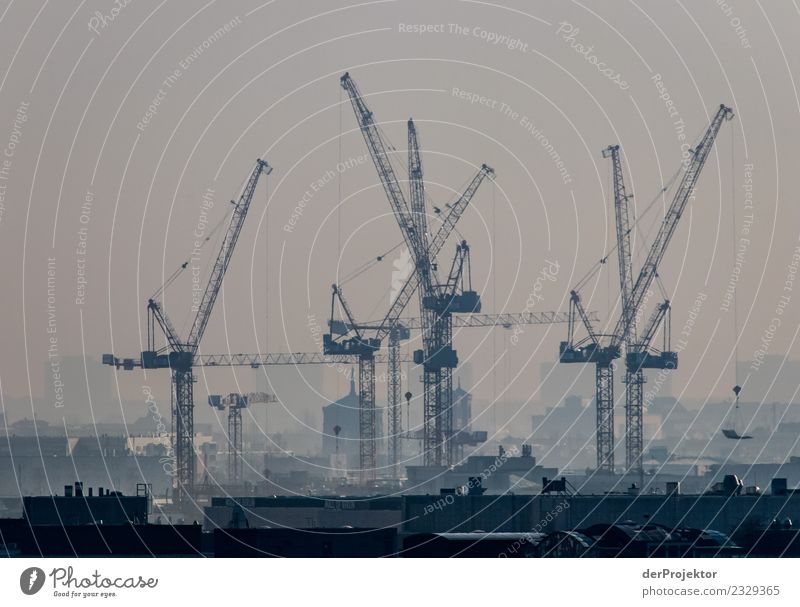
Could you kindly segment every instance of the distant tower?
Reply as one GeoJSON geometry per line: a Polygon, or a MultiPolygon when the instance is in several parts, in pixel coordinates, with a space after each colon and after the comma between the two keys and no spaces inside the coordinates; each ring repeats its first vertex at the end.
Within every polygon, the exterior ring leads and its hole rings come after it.
{"type": "Polygon", "coordinates": [[[349,458],[357,458],[358,454],[359,420],[359,402],[354,375],[351,371],[349,393],[336,401],[330,403],[323,407],[323,440],[322,451],[324,455],[328,456],[336,454],[342,454],[349,458]],[[334,437],[333,428],[339,426],[340,432],[334,437]]]}
{"type": "Polygon", "coordinates": [[[457,387],[453,392],[453,428],[454,432],[462,431],[471,432],[472,399],[472,395],[468,392],[462,389],[461,382],[461,378],[459,375],[457,387]]]}
{"type": "MultiPolygon", "coordinates": [[[[455,437],[462,433],[467,433],[471,432],[472,401],[472,395],[461,387],[461,378],[459,374],[457,387],[453,392],[453,401],[452,405],[453,415],[453,430],[455,437]]],[[[464,444],[461,440],[457,440],[455,448],[456,452],[456,459],[459,461],[463,460],[464,454],[464,444]]]]}

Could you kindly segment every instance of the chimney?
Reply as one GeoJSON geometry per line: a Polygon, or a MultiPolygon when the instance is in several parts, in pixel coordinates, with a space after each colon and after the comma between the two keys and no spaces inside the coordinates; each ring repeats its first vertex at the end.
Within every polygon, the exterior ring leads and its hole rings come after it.
{"type": "Polygon", "coordinates": [[[76,481],[74,484],[74,493],[75,497],[83,497],[83,483],[81,482],[76,481]]]}
{"type": "Polygon", "coordinates": [[[98,489],[98,497],[102,497],[103,495],[103,489],[104,488],[100,487],[98,489]]]}
{"type": "Polygon", "coordinates": [[[91,497],[93,496],[93,488],[91,487],[89,487],[88,492],[88,496],[91,497]]]}
{"type": "Polygon", "coordinates": [[[72,497],[73,495],[73,489],[72,485],[65,485],[64,488],[64,496],[67,497],[72,497]]]}

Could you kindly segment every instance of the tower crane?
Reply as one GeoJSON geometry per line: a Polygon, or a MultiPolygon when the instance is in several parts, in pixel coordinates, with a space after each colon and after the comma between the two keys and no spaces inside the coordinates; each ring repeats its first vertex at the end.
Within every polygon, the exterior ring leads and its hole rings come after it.
{"type": "Polygon", "coordinates": [[[577,287],[571,292],[568,340],[560,344],[560,363],[594,362],[596,366],[597,444],[597,469],[609,472],[614,472],[613,377],[613,361],[620,357],[623,344],[627,345],[626,362],[626,466],[629,471],[641,471],[641,458],[643,441],[642,422],[643,411],[642,388],[645,381],[643,368],[677,368],[677,353],[669,351],[669,300],[659,304],[650,318],[642,337],[636,338],[636,320],[686,206],[693,195],[698,180],[722,123],[733,118],[733,110],[721,104],[705,132],[683,163],[683,175],[635,282],[627,282],[630,271],[630,228],[625,226],[627,207],[618,149],[607,148],[607,156],[612,158],[614,169],[615,212],[617,216],[617,235],[620,261],[620,277],[622,309],[614,329],[609,335],[598,335],[585,317],[577,287]],[[652,350],[651,341],[666,318],[664,350],[659,352],[652,350]],[[576,342],[574,338],[575,323],[580,319],[588,336],[576,342]]]}
{"type": "MultiPolygon", "coordinates": [[[[370,110],[348,72],[340,80],[342,87],[347,91],[361,131],[406,244],[415,262],[415,275],[420,286],[421,315],[426,319],[423,329],[423,352],[416,357],[425,367],[425,427],[430,436],[425,445],[425,464],[441,464],[444,445],[440,442],[433,447],[436,436],[448,436],[447,430],[437,434],[437,419],[447,418],[448,403],[452,388],[451,373],[458,361],[450,341],[452,332],[447,330],[447,319],[437,321],[437,308],[442,298],[438,296],[442,287],[436,278],[435,258],[442,243],[436,246],[436,238],[429,243],[425,220],[423,173],[416,130],[412,119],[408,123],[409,186],[411,206],[406,201],[389,158],[386,145],[370,110]]],[[[479,311],[477,293],[473,292],[452,295],[463,305],[457,310],[451,303],[447,306],[449,311],[479,311]],[[466,305],[468,296],[474,305],[467,310],[466,305]]],[[[392,384],[390,419],[397,420],[399,413],[399,390],[392,384]]],[[[493,174],[493,170],[484,164],[470,186],[475,185],[472,194],[486,175],[493,174]]],[[[450,230],[460,216],[451,209],[448,215],[454,219],[450,230]]],[[[391,316],[387,316],[390,321],[386,328],[392,332],[391,316]]],[[[407,300],[401,300],[403,292],[398,299],[404,307],[407,300]]],[[[394,339],[392,346],[397,347],[394,339]]],[[[445,221],[443,228],[449,224],[445,221]]]]}
{"type": "MultiPolygon", "coordinates": [[[[195,379],[193,372],[194,361],[243,226],[261,173],[270,174],[272,169],[265,160],[258,159],[238,199],[230,201],[233,207],[229,226],[223,239],[203,295],[196,309],[196,314],[188,336],[185,340],[180,338],[158,298],[164,287],[149,299],[147,306],[148,349],[142,352],[138,365],[145,369],[156,369],[169,368],[172,372],[172,416],[176,473],[177,494],[181,500],[193,493],[195,483],[194,441],[194,403],[193,390],[195,379]],[[164,335],[167,345],[160,348],[156,346],[156,324],[164,335]]],[[[103,363],[119,367],[119,359],[106,353],[103,357],[103,363]]],[[[188,262],[183,264],[173,277],[188,266],[188,262]]],[[[129,362],[133,369],[133,359],[124,359],[129,362]]]]}
{"type": "Polygon", "coordinates": [[[408,122],[408,165],[412,218],[421,248],[416,257],[416,265],[420,278],[420,310],[423,321],[422,332],[423,349],[415,352],[415,362],[423,365],[424,435],[423,448],[424,460],[427,465],[452,465],[454,452],[451,438],[453,433],[452,418],[452,370],[457,366],[457,355],[452,346],[452,313],[457,312],[465,313],[480,312],[480,300],[476,291],[472,290],[469,268],[469,248],[465,240],[457,246],[450,273],[445,283],[439,284],[436,275],[436,269],[429,256],[425,218],[426,214],[422,163],[419,151],[418,137],[414,123],[412,118],[408,122]]]}
{"type": "MultiPolygon", "coordinates": [[[[374,337],[379,346],[381,340],[396,330],[394,321],[413,295],[413,291],[421,284],[421,296],[423,300],[431,296],[435,282],[433,261],[483,179],[494,172],[484,165],[457,202],[452,205],[436,236],[429,243],[422,218],[425,214],[421,164],[418,151],[416,132],[413,121],[409,121],[409,178],[412,203],[411,208],[404,196],[389,158],[386,145],[369,109],[349,73],[345,73],[340,80],[342,88],[347,92],[354,110],[358,124],[407,247],[415,261],[414,280],[409,279],[392,305],[385,319],[385,324],[374,337]]],[[[365,364],[359,365],[360,409],[374,408],[374,383],[371,389],[365,386],[365,382],[374,382],[374,365],[372,374],[369,369],[369,344],[364,344],[356,335],[355,340],[367,349],[363,353],[365,364]]],[[[367,474],[374,479],[375,461],[374,443],[372,447],[362,446],[361,469],[373,470],[367,474]]],[[[399,414],[398,389],[393,385],[397,394],[393,394],[390,418],[396,421],[399,414]]],[[[325,353],[335,354],[338,346],[333,336],[329,333],[325,353]]],[[[353,341],[343,340],[342,346],[346,352],[347,343],[353,348],[353,341]]],[[[364,413],[364,420],[374,419],[374,415],[364,413]]],[[[397,339],[393,339],[393,352],[397,351],[397,339]]],[[[366,431],[366,436],[374,436],[374,432],[366,431]]]]}
{"type": "MultiPolygon", "coordinates": [[[[408,142],[408,162],[409,190],[413,223],[415,231],[420,235],[422,246],[415,261],[420,280],[420,286],[418,290],[423,350],[427,350],[431,346],[430,339],[435,318],[432,310],[424,304],[433,294],[433,283],[431,273],[436,271],[429,256],[429,250],[423,172],[423,168],[416,128],[412,118],[407,122],[408,142]]],[[[388,403],[390,424],[389,439],[389,460],[393,475],[397,477],[400,443],[400,434],[402,430],[402,419],[400,375],[398,366],[390,364],[388,371],[389,381],[393,389],[390,393],[388,403]]],[[[389,335],[389,351],[399,351],[399,342],[397,338],[402,336],[396,328],[389,335]]],[[[423,399],[425,403],[434,395],[428,385],[428,376],[427,371],[424,375],[423,399]]],[[[430,404],[426,404],[425,410],[429,410],[430,404]]]]}
{"type": "Polygon", "coordinates": [[[452,400],[452,369],[457,366],[457,354],[452,345],[453,313],[480,312],[481,306],[477,292],[472,289],[468,242],[462,240],[458,246],[446,281],[438,285],[431,295],[425,298],[424,309],[429,311],[431,320],[427,340],[423,337],[424,350],[414,351],[414,362],[424,366],[423,452],[426,465],[440,466],[453,464],[454,444],[452,440],[453,431],[452,400]]]}
{"type": "MultiPolygon", "coordinates": [[[[413,327],[397,321],[400,315],[416,291],[421,281],[420,275],[414,271],[408,279],[393,302],[383,322],[373,325],[370,329],[376,331],[379,338],[388,337],[389,366],[388,373],[389,440],[389,462],[395,472],[399,459],[399,438],[401,431],[401,396],[399,354],[401,341],[410,338],[409,328],[419,329],[425,334],[430,332],[427,328],[431,326],[430,318],[424,320],[425,311],[422,300],[423,289],[419,290],[421,315],[413,327]]],[[[460,197],[451,205],[428,248],[428,259],[433,260],[441,249],[476,192],[483,179],[494,174],[490,167],[483,165],[478,173],[472,180],[460,197]]],[[[427,226],[416,229],[428,230],[427,226]]]]}
{"type": "Polygon", "coordinates": [[[252,404],[261,403],[267,404],[277,402],[276,396],[265,392],[252,392],[244,394],[231,393],[226,396],[218,395],[208,395],[208,404],[220,411],[228,410],[228,436],[229,446],[227,468],[228,466],[228,482],[233,485],[240,485],[242,481],[242,469],[243,465],[242,456],[243,451],[242,428],[242,410],[252,404]]]}
{"type": "MultiPolygon", "coordinates": [[[[356,355],[358,360],[359,394],[359,455],[361,484],[375,480],[377,469],[377,436],[375,394],[375,353],[380,349],[381,339],[364,335],[359,329],[354,329],[355,336],[334,342],[330,333],[323,335],[323,353],[334,355],[356,355]]],[[[332,287],[331,310],[331,318],[333,318],[337,301],[345,315],[348,326],[357,326],[351,310],[339,287],[335,283],[332,287]]]]}
{"type": "MultiPolygon", "coordinates": [[[[389,335],[387,361],[388,365],[387,376],[388,391],[387,400],[389,412],[388,439],[389,464],[392,470],[392,475],[396,478],[400,455],[399,442],[403,435],[398,395],[394,413],[392,393],[401,391],[400,382],[402,358],[400,354],[400,341],[396,341],[394,347],[392,331],[389,335]],[[392,421],[396,414],[396,421],[392,421]]],[[[563,312],[539,311],[535,312],[487,314],[465,314],[452,317],[452,328],[475,328],[498,327],[509,328],[514,326],[568,323],[569,315],[563,312]]],[[[347,335],[351,330],[370,331],[379,331],[384,321],[373,321],[358,323],[352,327],[340,320],[329,321],[331,334],[340,336],[347,335]]],[[[397,320],[392,326],[395,333],[408,340],[411,330],[423,330],[423,317],[411,317],[397,320]]],[[[598,321],[596,312],[588,312],[588,316],[591,321],[598,321]]],[[[424,439],[420,434],[419,441],[424,439]]]]}
{"type": "MultiPolygon", "coordinates": [[[[318,352],[262,353],[193,354],[188,365],[191,367],[217,368],[246,366],[255,369],[265,366],[325,365],[332,367],[342,364],[356,365],[361,363],[361,356],[354,350],[346,354],[328,355],[318,352]]],[[[139,368],[164,368],[150,366],[152,364],[150,352],[142,352],[142,358],[120,358],[110,354],[103,354],[102,363],[127,371],[139,368]]],[[[262,400],[271,396],[264,393],[253,393],[246,396],[249,402],[274,402],[271,400],[262,400]]],[[[372,364],[386,364],[390,358],[383,354],[377,353],[372,357],[372,364]]],[[[218,408],[224,408],[221,396],[219,401],[209,398],[209,404],[218,408]]],[[[400,354],[398,363],[411,363],[413,358],[400,354]]],[[[232,432],[230,426],[231,422],[229,417],[229,437],[241,437],[241,430],[232,432]]],[[[158,364],[162,364],[169,359],[170,354],[158,354],[157,357],[167,357],[158,359],[158,364]]],[[[236,395],[229,395],[227,399],[234,402],[236,395]]],[[[229,416],[238,417],[235,412],[229,410],[229,416]]],[[[241,445],[240,439],[236,444],[241,445]]]]}
{"type": "MultiPolygon", "coordinates": [[[[614,360],[620,356],[620,347],[612,345],[601,346],[602,337],[596,333],[585,313],[577,287],[570,292],[570,320],[568,341],[561,344],[560,362],[571,363],[595,362],[597,469],[607,472],[614,472],[614,360]],[[576,318],[582,320],[588,337],[574,345],[573,334],[576,318]]],[[[628,202],[631,197],[626,191],[618,145],[612,145],[603,150],[602,155],[612,161],[615,221],[616,229],[620,293],[622,314],[631,314],[630,300],[633,288],[630,235],[630,217],[628,202]]],[[[635,335],[635,326],[629,336],[635,335]]]]}

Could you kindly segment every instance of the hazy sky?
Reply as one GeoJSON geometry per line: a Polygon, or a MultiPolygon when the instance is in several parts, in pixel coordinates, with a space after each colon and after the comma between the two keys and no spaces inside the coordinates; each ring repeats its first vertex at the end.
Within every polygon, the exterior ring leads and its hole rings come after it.
{"type": "MultiPolygon", "coordinates": [[[[2,2],[0,13],[0,245],[2,264],[0,379],[4,396],[56,398],[53,385],[43,381],[43,365],[64,355],[135,355],[145,347],[145,301],[191,253],[196,231],[208,236],[260,156],[275,170],[260,185],[202,348],[206,353],[319,350],[312,327],[324,327],[330,307],[330,286],[402,240],[338,77],[350,71],[404,164],[407,118],[413,115],[420,133],[428,199],[441,209],[485,161],[497,171],[496,183],[484,183],[458,228],[471,245],[473,280],[487,312],[524,311],[532,291],[541,295],[527,310],[567,310],[569,289],[614,245],[609,166],[600,151],[610,144],[621,144],[627,181],[640,222],[635,235],[637,269],[664,207],[657,195],[681,163],[682,132],[690,146],[722,102],[734,108],[736,118],[723,126],[692,203],[677,232],[660,274],[672,307],[673,340],[679,340],[693,308],[697,309],[671,390],[686,399],[727,395],[733,382],[734,321],[732,308],[724,309],[726,288],[737,273],[739,359],[751,359],[757,350],[797,357],[800,283],[787,282],[800,233],[797,193],[800,188],[800,104],[796,81],[800,72],[800,10],[795,2],[498,2],[460,1],[294,2],[290,0],[193,3],[119,0],[119,5],[101,2],[2,2]],[[552,279],[536,281],[546,267],[552,279]]],[[[473,390],[479,398],[534,399],[541,362],[554,359],[566,327],[526,327],[514,346],[508,332],[469,329],[455,337],[460,359],[472,363],[473,390]]],[[[373,319],[386,312],[398,248],[343,287],[356,316],[373,319]]],[[[615,258],[581,291],[587,307],[607,319],[618,288],[615,258]]],[[[163,305],[180,331],[189,331],[193,281],[190,267],[166,292],[163,305]]],[[[118,376],[122,398],[141,398],[141,384],[151,383],[166,401],[169,383],[164,373],[145,379],[139,371],[118,376]]],[[[202,377],[198,394],[235,389],[232,372],[219,370],[202,377]]],[[[204,284],[216,241],[212,237],[197,265],[204,284]]],[[[439,256],[447,267],[456,243],[454,237],[439,256]]],[[[46,404],[42,417],[59,418],[55,404],[46,404]]],[[[644,316],[661,296],[657,289],[644,316]]]]}

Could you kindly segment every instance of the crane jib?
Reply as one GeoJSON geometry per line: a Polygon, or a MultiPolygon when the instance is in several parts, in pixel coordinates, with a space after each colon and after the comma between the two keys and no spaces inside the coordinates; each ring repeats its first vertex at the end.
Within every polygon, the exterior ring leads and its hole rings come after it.
{"type": "Polygon", "coordinates": [[[232,215],[230,224],[222,243],[203,296],[197,310],[197,314],[191,329],[187,343],[189,347],[196,351],[204,333],[228,267],[254,195],[259,178],[262,172],[269,174],[272,170],[265,161],[258,159],[232,215]]]}
{"type": "Polygon", "coordinates": [[[721,104],[718,110],[698,145],[694,148],[690,160],[662,223],[659,232],[650,249],[635,283],[631,299],[629,314],[621,314],[613,335],[613,344],[617,346],[626,339],[636,316],[636,312],[642,304],[656,274],[658,268],[685,208],[693,193],[700,175],[723,121],[730,120],[733,116],[732,110],[721,104]]]}

